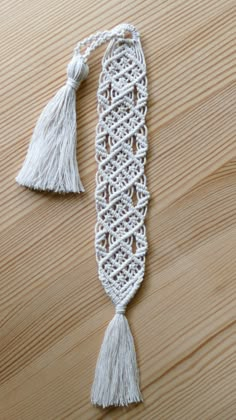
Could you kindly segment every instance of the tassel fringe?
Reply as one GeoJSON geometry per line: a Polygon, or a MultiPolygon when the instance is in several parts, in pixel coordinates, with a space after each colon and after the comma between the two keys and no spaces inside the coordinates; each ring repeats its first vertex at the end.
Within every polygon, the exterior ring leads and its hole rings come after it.
{"type": "Polygon", "coordinates": [[[80,55],[75,55],[69,64],[67,73],[68,77],[66,85],[61,88],[47,105],[43,111],[36,125],[28,151],[24,164],[16,179],[19,184],[33,189],[44,190],[48,190],[58,192],[80,192],[84,190],[79,174],[76,153],[77,130],[76,123],[76,93],[81,81],[87,77],[88,73],[88,67],[80,55]]]}
{"type": "Polygon", "coordinates": [[[101,406],[104,408],[110,406],[126,406],[131,403],[137,403],[142,401],[142,396],[139,387],[139,375],[137,366],[134,342],[129,326],[128,322],[125,316],[122,312],[117,312],[107,328],[101,348],[96,367],[94,382],[92,387],[91,398],[92,404],[101,406]]]}

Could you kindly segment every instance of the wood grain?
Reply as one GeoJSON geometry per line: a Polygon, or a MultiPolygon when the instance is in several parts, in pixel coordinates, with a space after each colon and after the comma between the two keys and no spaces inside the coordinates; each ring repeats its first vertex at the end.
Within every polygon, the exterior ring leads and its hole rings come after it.
{"type": "Polygon", "coordinates": [[[57,419],[84,420],[90,419],[181,420],[236,420],[235,326],[236,220],[236,146],[235,142],[236,122],[236,13],[234,0],[160,0],[108,1],[72,0],[2,0],[0,19],[1,51],[0,74],[1,105],[0,122],[1,217],[0,370],[0,420],[53,420],[57,419]],[[148,68],[149,90],[149,110],[148,114],[149,144],[147,175],[151,198],[147,220],[149,247],[145,280],[129,309],[128,316],[135,339],[140,369],[144,404],[122,409],[118,408],[104,410],[92,407],[89,398],[96,360],[106,326],[113,315],[113,309],[98,280],[94,246],[95,205],[94,196],[96,166],[94,143],[96,119],[96,92],[104,47],[100,49],[90,58],[90,76],[78,92],[78,161],[86,193],[79,196],[36,193],[17,186],[14,179],[22,163],[35,122],[42,108],[65,79],[65,69],[76,42],[97,30],[108,29],[124,21],[135,24],[140,30],[148,68]]]}

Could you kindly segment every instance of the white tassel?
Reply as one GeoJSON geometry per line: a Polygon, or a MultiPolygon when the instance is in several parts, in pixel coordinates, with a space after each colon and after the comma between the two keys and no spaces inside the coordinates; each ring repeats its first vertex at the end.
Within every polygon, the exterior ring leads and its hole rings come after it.
{"type": "Polygon", "coordinates": [[[139,387],[139,375],[137,366],[134,342],[129,326],[128,322],[124,314],[125,308],[121,306],[116,308],[116,314],[108,326],[106,331],[97,362],[94,381],[91,394],[91,401],[94,405],[98,405],[104,408],[110,406],[126,406],[131,403],[137,403],[142,401],[142,396],[139,387]]]}
{"type": "Polygon", "coordinates": [[[79,174],[76,156],[76,142],[77,138],[76,115],[76,92],[82,80],[86,79],[88,72],[88,66],[81,55],[76,53],[67,67],[67,74],[68,78],[67,82],[56,94],[47,105],[40,116],[35,128],[25,161],[16,179],[19,184],[33,189],[44,190],[49,190],[57,192],[80,192],[84,190],[79,174]]]}

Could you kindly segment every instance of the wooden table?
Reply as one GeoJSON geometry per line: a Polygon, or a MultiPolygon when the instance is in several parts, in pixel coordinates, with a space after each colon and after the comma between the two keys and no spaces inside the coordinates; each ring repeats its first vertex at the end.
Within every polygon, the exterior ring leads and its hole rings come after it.
{"type": "Polygon", "coordinates": [[[236,378],[233,362],[235,358],[234,321],[235,317],[236,227],[236,150],[235,143],[236,121],[235,47],[236,43],[235,0],[157,0],[112,1],[68,0],[2,0],[0,17],[1,147],[1,210],[0,399],[0,420],[104,419],[167,420],[236,420],[235,388],[236,378]],[[135,24],[140,31],[148,68],[149,90],[149,110],[148,114],[149,144],[147,167],[148,186],[151,194],[147,223],[149,246],[146,275],[142,287],[130,305],[128,316],[136,344],[144,403],[130,408],[100,409],[90,405],[90,391],[97,357],[106,326],[115,312],[98,281],[94,244],[95,204],[94,197],[96,165],[95,158],[96,93],[104,46],[96,51],[90,59],[90,75],[78,93],[78,157],[80,173],[87,192],[81,195],[57,195],[33,192],[19,187],[14,179],[22,164],[33,128],[40,111],[65,80],[65,69],[77,42],[97,30],[109,29],[123,21],[135,24]]]}

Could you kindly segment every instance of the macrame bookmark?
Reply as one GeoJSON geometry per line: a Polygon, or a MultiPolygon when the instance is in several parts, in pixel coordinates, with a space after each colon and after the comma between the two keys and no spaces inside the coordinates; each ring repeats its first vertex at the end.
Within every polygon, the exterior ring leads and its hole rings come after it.
{"type": "Polygon", "coordinates": [[[147,96],[146,66],[138,32],[132,25],[122,24],[109,31],[99,32],[79,43],[75,49],[74,56],[68,67],[68,80],[46,107],[40,117],[34,131],[25,162],[17,178],[19,183],[30,188],[63,192],[79,192],[84,190],[79,176],[76,158],[76,132],[75,91],[88,74],[87,60],[92,51],[105,42],[110,41],[103,59],[98,92],[98,107],[99,119],[96,136],[96,158],[98,165],[95,196],[96,200],[97,220],[95,232],[95,246],[100,280],[116,309],[116,314],[108,326],[98,358],[91,395],[92,403],[103,407],[125,405],[142,401],[139,385],[139,378],[134,343],[125,313],[126,308],[143,280],[147,247],[146,232],[144,222],[149,197],[144,171],[147,147],[147,129],[145,123],[147,96]]]}

